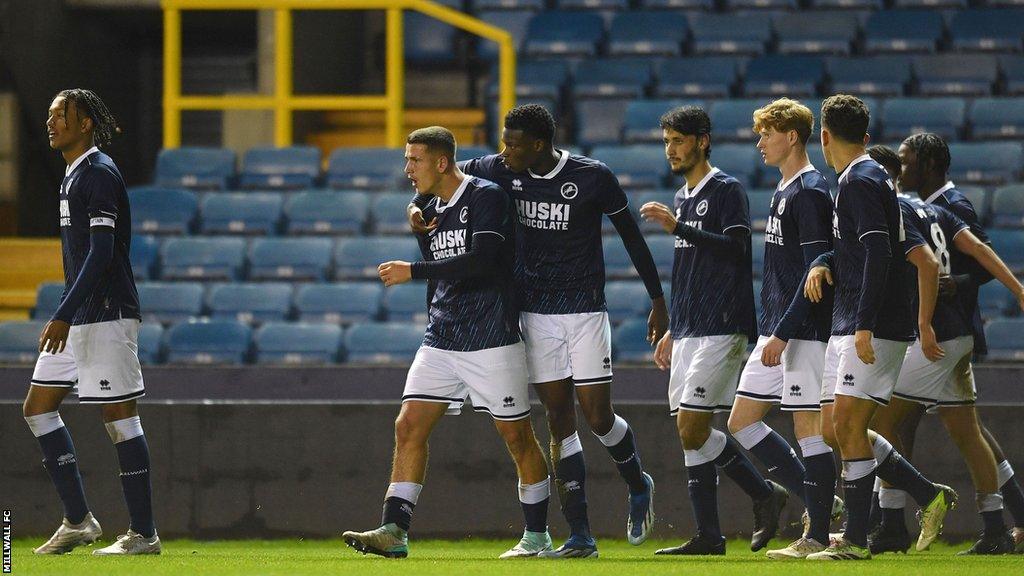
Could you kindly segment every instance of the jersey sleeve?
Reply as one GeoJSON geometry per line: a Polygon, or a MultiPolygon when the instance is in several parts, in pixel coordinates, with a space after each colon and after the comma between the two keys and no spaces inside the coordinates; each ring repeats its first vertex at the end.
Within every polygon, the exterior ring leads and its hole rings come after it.
{"type": "Polygon", "coordinates": [[[601,210],[604,214],[609,215],[616,214],[628,208],[628,200],[617,178],[611,170],[606,166],[602,164],[599,173],[597,185],[597,192],[598,202],[601,210]]]}
{"type": "Polygon", "coordinates": [[[493,234],[504,240],[508,225],[510,199],[504,190],[495,184],[488,184],[475,192],[470,204],[473,235],[486,234],[493,234]]]}
{"type": "Polygon", "coordinates": [[[800,244],[804,245],[814,243],[829,243],[832,235],[832,215],[833,207],[830,195],[827,190],[807,189],[797,193],[795,205],[795,214],[800,244]]]}
{"type": "Polygon", "coordinates": [[[79,184],[79,188],[87,199],[87,210],[91,229],[98,227],[114,228],[118,217],[118,198],[122,184],[116,176],[103,169],[94,167],[84,174],[79,184]]]}
{"type": "Polygon", "coordinates": [[[864,236],[875,233],[889,234],[888,226],[883,201],[883,196],[872,183],[863,179],[858,178],[849,181],[842,191],[842,201],[848,203],[858,240],[863,241],[864,236]]]}
{"type": "Polygon", "coordinates": [[[968,223],[963,220],[951,211],[940,206],[933,206],[940,226],[950,242],[957,235],[964,230],[970,229],[968,223]]]}
{"type": "Polygon", "coordinates": [[[743,186],[737,181],[730,181],[724,185],[720,191],[714,192],[719,204],[719,213],[721,217],[721,231],[726,234],[730,229],[743,228],[750,231],[751,225],[749,210],[749,201],[743,186]]]}
{"type": "Polygon", "coordinates": [[[921,245],[928,245],[927,238],[928,230],[927,232],[928,223],[918,214],[913,206],[900,202],[900,208],[903,215],[905,238],[902,244],[902,248],[905,255],[921,245]]]}

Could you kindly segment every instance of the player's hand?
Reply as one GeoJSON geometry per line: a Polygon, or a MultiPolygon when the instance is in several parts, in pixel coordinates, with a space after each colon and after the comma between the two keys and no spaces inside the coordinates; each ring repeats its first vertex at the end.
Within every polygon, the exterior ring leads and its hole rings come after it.
{"type": "Polygon", "coordinates": [[[773,334],[766,343],[762,351],[761,361],[764,366],[768,367],[772,367],[780,365],[782,355],[787,345],[787,341],[781,339],[773,334]]]}
{"type": "Polygon", "coordinates": [[[823,282],[827,282],[829,286],[833,286],[833,280],[831,271],[828,267],[822,266],[816,266],[808,272],[807,279],[804,288],[804,296],[814,303],[819,303],[823,298],[824,291],[823,282]]]}
{"type": "Polygon", "coordinates": [[[855,333],[855,345],[858,358],[865,364],[872,364],[876,361],[872,343],[873,333],[869,330],[857,330],[855,333]]]}
{"type": "Polygon", "coordinates": [[[951,297],[956,295],[957,291],[957,285],[950,275],[946,274],[941,274],[939,277],[938,292],[939,295],[945,297],[951,297]]]}
{"type": "Polygon", "coordinates": [[[933,362],[937,361],[945,356],[945,352],[939,345],[933,328],[931,324],[927,324],[919,327],[921,345],[924,356],[929,360],[933,362]]]}
{"type": "Polygon", "coordinates": [[[389,261],[379,265],[378,270],[381,279],[386,287],[404,283],[411,280],[411,264],[404,261],[389,261]]]}
{"type": "Polygon", "coordinates": [[[655,346],[666,332],[668,325],[668,313],[664,296],[652,300],[652,308],[648,320],[648,335],[647,340],[650,345],[655,346]]]}
{"type": "Polygon", "coordinates": [[[657,367],[663,371],[668,370],[671,366],[671,362],[673,343],[670,332],[665,332],[661,339],[658,341],[654,355],[654,360],[657,367]]]}
{"type": "Polygon", "coordinates": [[[410,227],[413,232],[422,234],[430,232],[437,227],[437,217],[433,218],[429,224],[424,221],[422,209],[410,203],[407,209],[407,213],[410,227]]]}
{"type": "Polygon", "coordinates": [[[70,326],[68,323],[61,320],[54,319],[49,321],[44,328],[39,339],[39,352],[45,351],[54,354],[56,354],[64,351],[69,334],[70,326]]]}
{"type": "Polygon", "coordinates": [[[671,210],[663,204],[656,202],[648,202],[643,205],[640,210],[640,215],[644,220],[658,223],[667,232],[671,234],[674,233],[677,223],[677,219],[671,210]]]}

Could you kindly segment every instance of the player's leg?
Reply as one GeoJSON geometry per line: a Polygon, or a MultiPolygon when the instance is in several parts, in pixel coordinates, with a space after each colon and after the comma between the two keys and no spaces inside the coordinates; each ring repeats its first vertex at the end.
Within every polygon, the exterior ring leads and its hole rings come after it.
{"type": "MultiPolygon", "coordinates": [[[[908,494],[901,489],[884,482],[879,475],[876,481],[877,488],[877,512],[875,512],[873,495],[872,511],[876,517],[869,516],[869,544],[873,554],[888,552],[906,552],[912,543],[905,519],[905,508],[908,494]]],[[[880,407],[876,412],[871,422],[871,429],[890,443],[899,453],[903,453],[902,438],[898,432],[904,420],[917,411],[919,403],[906,400],[894,396],[889,405],[880,407]]],[[[901,378],[907,374],[907,369],[911,363],[909,359],[905,362],[901,378]]],[[[899,391],[902,380],[896,385],[899,391]]]]}
{"type": "Polygon", "coordinates": [[[981,430],[994,455],[997,462],[997,468],[998,480],[1005,507],[1010,513],[1014,523],[1013,534],[1016,553],[1024,553],[1024,493],[1015,476],[1014,470],[1001,447],[987,427],[981,424],[981,430]]]}
{"type": "Polygon", "coordinates": [[[510,550],[501,555],[501,558],[532,557],[543,551],[551,550],[552,544],[547,528],[547,515],[550,492],[550,481],[546,463],[533,429],[529,416],[512,422],[495,419],[495,426],[502,437],[515,463],[517,469],[519,498],[524,514],[525,528],[521,541],[510,550]]]}

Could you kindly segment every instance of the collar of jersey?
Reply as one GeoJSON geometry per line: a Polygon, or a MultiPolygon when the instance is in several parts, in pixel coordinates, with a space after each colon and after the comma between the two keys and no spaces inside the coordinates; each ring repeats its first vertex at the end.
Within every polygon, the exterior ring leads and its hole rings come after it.
{"type": "Polygon", "coordinates": [[[469,184],[473,177],[467,175],[460,184],[456,191],[448,202],[443,204],[440,198],[437,198],[436,211],[439,214],[443,213],[448,207],[455,204],[459,199],[469,184]]]}
{"type": "Polygon", "coordinates": [[[865,161],[872,160],[869,154],[866,153],[852,160],[840,176],[838,180],[841,181],[847,176],[850,171],[855,165],[865,161]]]}
{"type": "Polygon", "coordinates": [[[72,173],[87,157],[95,152],[100,152],[97,146],[93,146],[73,161],[71,164],[67,166],[65,176],[66,177],[72,173]]]}
{"type": "Polygon", "coordinates": [[[691,198],[697,195],[712,177],[721,171],[718,167],[713,167],[709,173],[698,183],[691,192],[688,188],[688,184],[684,183],[683,192],[684,190],[684,198],[691,198]]]}
{"type": "Polygon", "coordinates": [[[788,180],[784,182],[780,182],[777,188],[777,191],[782,191],[789,187],[795,181],[801,176],[805,173],[812,172],[816,170],[812,164],[809,163],[788,180]]]}
{"type": "Polygon", "coordinates": [[[547,175],[538,175],[528,168],[528,173],[534,178],[550,180],[557,176],[566,163],[570,155],[567,150],[559,150],[560,158],[555,167],[547,175]]]}
{"type": "Polygon", "coordinates": [[[925,201],[926,203],[930,204],[935,202],[939,198],[937,197],[943,196],[945,192],[955,187],[955,184],[951,181],[947,181],[945,185],[930,195],[925,201]]]}

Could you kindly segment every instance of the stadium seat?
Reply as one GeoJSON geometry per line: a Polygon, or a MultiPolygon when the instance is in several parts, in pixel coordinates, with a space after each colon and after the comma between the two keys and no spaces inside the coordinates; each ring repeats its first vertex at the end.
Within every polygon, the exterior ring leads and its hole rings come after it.
{"type": "Polygon", "coordinates": [[[396,322],[410,322],[425,326],[428,319],[427,302],[427,286],[425,282],[415,281],[395,286],[387,287],[381,292],[381,308],[385,320],[396,322]]]}
{"type": "Polygon", "coordinates": [[[165,330],[161,324],[150,322],[144,322],[139,326],[138,339],[138,355],[140,362],[144,365],[160,364],[163,360],[163,338],[165,330]]]}
{"type": "Polygon", "coordinates": [[[576,141],[579,145],[587,147],[598,145],[617,144],[621,141],[626,112],[633,100],[627,99],[614,99],[610,100],[586,100],[575,103],[577,135],[576,141]]]}
{"type": "Polygon", "coordinates": [[[196,189],[226,189],[230,186],[235,175],[235,156],[233,151],[222,148],[185,147],[161,150],[157,158],[155,183],[159,186],[172,187],[181,186],[196,189]]]}
{"type": "Polygon", "coordinates": [[[990,7],[1017,7],[1024,6],[1024,0],[986,0],[985,4],[990,7]]]}
{"type": "Polygon", "coordinates": [[[783,13],[774,18],[773,26],[778,38],[777,51],[781,54],[835,54],[846,55],[850,53],[853,43],[857,38],[859,27],[858,15],[850,12],[799,11],[795,12],[783,13]]]}
{"type": "Polygon", "coordinates": [[[723,142],[738,141],[749,142],[752,146],[756,140],[757,136],[753,131],[753,112],[768,102],[763,99],[734,99],[718,101],[713,103],[709,112],[712,128],[712,149],[713,157],[717,159],[717,154],[714,154],[717,144],[723,142]]]}
{"type": "Polygon", "coordinates": [[[209,298],[209,306],[213,320],[235,320],[247,324],[260,324],[267,322],[285,320],[290,311],[292,298],[292,288],[290,284],[275,282],[265,283],[232,283],[216,285],[211,290],[209,298]]]}
{"type": "Polygon", "coordinates": [[[165,242],[162,248],[162,269],[160,277],[166,280],[236,280],[240,278],[244,264],[245,240],[238,238],[173,238],[165,242]]]}
{"type": "Polygon", "coordinates": [[[999,139],[1018,139],[1024,135],[1024,98],[977,98],[970,109],[969,118],[970,133],[972,138],[976,140],[999,139]]]}
{"type": "Polygon", "coordinates": [[[1002,360],[1011,361],[1024,360],[1024,319],[996,319],[985,326],[985,333],[988,346],[988,360],[1002,360]]]}
{"type": "Polygon", "coordinates": [[[636,100],[629,103],[626,109],[623,131],[623,141],[628,144],[639,143],[662,143],[663,135],[660,120],[661,116],[672,109],[686,105],[704,106],[704,102],[697,100],[636,100]]]}
{"type": "Polygon", "coordinates": [[[643,97],[652,79],[651,60],[639,58],[625,58],[621,59],[587,60],[580,63],[575,72],[576,83],[573,91],[576,99],[606,99],[629,98],[634,99],[643,97]]]}
{"type": "Polygon", "coordinates": [[[745,188],[753,187],[758,181],[761,159],[760,154],[752,141],[746,144],[733,144],[729,143],[714,145],[712,149],[711,163],[727,174],[734,177],[742,183],[745,188]]]}
{"type": "Polygon", "coordinates": [[[380,314],[380,300],[383,289],[380,284],[369,282],[337,282],[328,284],[309,284],[300,286],[296,294],[295,303],[299,320],[303,322],[320,322],[346,325],[356,322],[366,322],[379,320],[380,314]]]}
{"type": "Polygon", "coordinates": [[[250,149],[244,156],[239,181],[240,188],[249,189],[293,189],[308,188],[314,186],[320,174],[320,150],[312,146],[293,146],[284,148],[270,147],[258,147],[250,149]]]}
{"type": "Polygon", "coordinates": [[[647,341],[647,323],[645,319],[639,318],[625,321],[613,330],[612,340],[615,362],[626,363],[645,363],[653,361],[654,350],[647,341]]]}
{"type": "Polygon", "coordinates": [[[639,7],[652,10],[713,10],[715,7],[715,0],[639,0],[639,7]]]}
{"type": "Polygon", "coordinates": [[[143,281],[156,276],[156,266],[158,254],[158,242],[153,236],[133,234],[131,239],[130,258],[134,279],[137,281],[143,281]]]}
{"type": "Polygon", "coordinates": [[[794,56],[770,55],[754,59],[748,65],[744,85],[744,93],[749,97],[759,96],[764,97],[788,96],[796,98],[813,96],[817,91],[817,85],[822,82],[824,71],[824,61],[818,56],[794,56]]]}
{"type": "Polygon", "coordinates": [[[991,94],[994,85],[999,78],[996,56],[983,54],[940,54],[914,57],[913,63],[918,86],[918,93],[927,96],[981,96],[991,94]]]}
{"type": "MultiPolygon", "coordinates": [[[[812,142],[807,147],[808,156],[811,163],[823,176],[829,184],[832,195],[836,192],[838,176],[835,170],[827,165],[820,144],[813,142],[816,138],[812,137],[812,142]]],[[[817,110],[814,116],[819,117],[817,110]]]]}
{"type": "Polygon", "coordinates": [[[249,256],[250,265],[249,278],[255,280],[307,281],[321,281],[327,279],[330,266],[333,246],[331,240],[326,238],[261,238],[253,241],[249,256]]]}
{"type": "Polygon", "coordinates": [[[639,217],[639,209],[648,202],[658,202],[666,206],[670,209],[674,209],[674,197],[677,190],[669,189],[661,189],[657,190],[634,192],[629,195],[629,199],[630,207],[634,213],[641,229],[648,239],[664,232],[660,224],[644,220],[639,217]]]}
{"type": "Polygon", "coordinates": [[[608,11],[627,10],[629,7],[630,0],[555,0],[556,7],[561,10],[589,10],[608,11]]]}
{"type": "Polygon", "coordinates": [[[973,143],[954,142],[949,144],[951,159],[950,177],[956,182],[966,184],[1001,184],[1019,179],[1023,162],[1021,144],[1017,142],[995,142],[973,143]]]}
{"type": "Polygon", "coordinates": [[[763,271],[765,247],[765,234],[761,233],[752,233],[751,238],[752,270],[755,278],[760,278],[763,271]]]}
{"type": "Polygon", "coordinates": [[[1007,313],[1013,310],[1014,302],[1009,292],[1001,283],[993,280],[979,287],[978,292],[978,306],[984,320],[991,320],[1010,315],[1007,313]]]}
{"type": "Polygon", "coordinates": [[[961,191],[972,205],[982,225],[987,225],[989,221],[989,216],[991,211],[990,194],[983,188],[977,186],[967,185],[958,185],[957,189],[961,191]]]}
{"type": "MultiPolygon", "coordinates": [[[[663,230],[658,233],[646,236],[646,241],[651,252],[660,276],[663,279],[670,279],[672,274],[675,246],[675,236],[667,234],[663,230]]],[[[637,277],[636,273],[632,273],[632,277],[637,277]]]]}
{"type": "MultiPolygon", "coordinates": [[[[507,31],[512,37],[515,50],[518,53],[526,36],[529,20],[533,17],[533,12],[524,10],[496,10],[489,9],[477,13],[477,18],[487,23],[507,31]]],[[[480,37],[477,41],[477,54],[480,59],[489,62],[498,60],[498,44],[480,37]]],[[[480,7],[477,1],[477,10],[484,10],[480,7]]],[[[524,63],[520,63],[520,70],[524,63]]]]}
{"type": "Polygon", "coordinates": [[[132,218],[132,227],[135,232],[151,234],[186,234],[190,233],[198,211],[198,201],[194,192],[180,189],[144,186],[129,189],[128,193],[132,218]]]}
{"type": "Polygon", "coordinates": [[[614,325],[626,320],[645,316],[648,311],[650,300],[643,282],[632,280],[620,280],[606,283],[604,291],[610,320],[614,325]]]}
{"type": "MultiPolygon", "coordinates": [[[[752,232],[765,232],[768,217],[771,213],[771,202],[774,191],[769,189],[764,190],[758,189],[748,191],[749,209],[752,232]]],[[[775,175],[778,176],[777,170],[775,175]]]]}
{"type": "Polygon", "coordinates": [[[331,153],[326,177],[328,186],[341,189],[368,189],[375,190],[391,188],[404,177],[404,149],[376,148],[338,148],[331,153]]]}
{"type": "Polygon", "coordinates": [[[36,302],[31,315],[32,320],[42,320],[49,321],[59,307],[64,291],[65,286],[63,282],[48,282],[40,284],[37,290],[36,302]]]}
{"type": "Polygon", "coordinates": [[[424,328],[413,324],[392,322],[388,323],[355,324],[346,330],[344,337],[344,345],[347,352],[347,360],[351,363],[408,363],[413,359],[423,339],[424,328]]]}
{"type": "Polygon", "coordinates": [[[724,98],[728,96],[737,79],[737,75],[742,65],[742,59],[734,56],[698,56],[668,60],[663,63],[658,74],[659,80],[654,90],[655,96],[663,98],[675,97],[686,98],[724,98]]]}
{"type": "Polygon", "coordinates": [[[995,191],[992,198],[992,225],[996,227],[1011,228],[1024,228],[1024,185],[1019,184],[1001,187],[995,191]]]}
{"type": "Polygon", "coordinates": [[[813,9],[824,10],[858,10],[871,11],[883,9],[884,0],[809,0],[809,7],[813,9]]]}
{"type": "Polygon", "coordinates": [[[636,273],[630,258],[621,239],[617,236],[608,236],[603,238],[603,252],[606,278],[610,280],[615,279],[628,279],[632,280],[636,278],[636,273]]]}
{"type": "Polygon", "coordinates": [[[371,210],[374,230],[376,234],[408,234],[410,231],[406,213],[406,209],[412,197],[410,194],[400,193],[385,193],[374,196],[371,210]]]}
{"type": "Polygon", "coordinates": [[[864,27],[864,52],[871,54],[889,52],[934,52],[943,33],[944,25],[942,15],[937,11],[903,10],[881,10],[870,15],[864,27]]]}
{"type": "Polygon", "coordinates": [[[369,218],[370,206],[369,196],[361,191],[347,192],[316,190],[297,193],[289,198],[284,207],[285,223],[288,234],[347,235],[354,235],[362,232],[369,218]]]}
{"type": "Polygon", "coordinates": [[[687,20],[682,14],[667,12],[624,12],[617,15],[611,25],[608,44],[608,53],[613,56],[678,56],[689,33],[687,20]]]}
{"type": "MultiPolygon", "coordinates": [[[[569,77],[569,68],[566,62],[561,60],[542,60],[538,61],[529,61],[518,63],[516,71],[516,98],[545,98],[553,100],[558,100],[569,77]]],[[[497,80],[498,74],[494,73],[489,94],[493,97],[497,97],[498,91],[497,80]]]]}
{"type": "Polygon", "coordinates": [[[727,10],[731,12],[735,11],[758,10],[794,10],[798,8],[797,0],[724,0],[724,4],[727,10]]]}
{"type": "Polygon", "coordinates": [[[478,11],[492,10],[523,11],[540,11],[545,9],[545,4],[546,0],[471,0],[473,7],[478,11]]]}
{"type": "Polygon", "coordinates": [[[598,47],[604,36],[604,25],[601,17],[597,14],[581,12],[548,11],[534,16],[529,23],[523,51],[525,55],[546,57],[555,56],[563,57],[572,56],[583,57],[596,55],[598,47]]]}
{"type": "Polygon", "coordinates": [[[968,0],[893,0],[893,7],[904,9],[953,9],[966,8],[968,4],[968,0]]]}
{"type": "Polygon", "coordinates": [[[201,212],[201,229],[204,234],[225,234],[272,235],[277,233],[281,219],[283,200],[281,193],[267,192],[223,192],[207,194],[202,203],[201,212]]]}
{"type": "Polygon", "coordinates": [[[203,312],[203,302],[204,292],[201,284],[192,282],[171,283],[167,282],[144,282],[137,285],[141,309],[144,323],[169,324],[199,318],[203,312]]]}
{"type": "Polygon", "coordinates": [[[46,323],[46,321],[25,321],[0,322],[0,363],[34,363],[39,355],[39,337],[46,323]]]}
{"type": "Polygon", "coordinates": [[[340,239],[336,245],[334,255],[335,279],[371,279],[375,280],[379,279],[378,268],[379,264],[388,261],[396,260],[415,261],[422,259],[416,240],[410,237],[396,238],[372,238],[340,239]]]}
{"type": "Polygon", "coordinates": [[[209,365],[210,364],[241,364],[245,362],[250,350],[252,330],[244,324],[234,321],[184,322],[175,325],[168,330],[165,338],[168,363],[209,365]]]}
{"type": "Polygon", "coordinates": [[[605,163],[614,172],[623,188],[634,189],[655,188],[660,187],[668,171],[668,165],[664,155],[664,148],[659,145],[644,145],[638,144],[627,146],[605,146],[595,147],[591,153],[592,157],[605,163]]]}
{"type": "MultiPolygon", "coordinates": [[[[404,57],[406,62],[420,66],[449,66],[457,62],[457,39],[461,34],[458,29],[442,21],[415,11],[407,11],[403,23],[404,45],[404,57]]],[[[433,0],[439,4],[461,11],[461,0],[433,0]]]]}
{"type": "Polygon", "coordinates": [[[1013,56],[1004,56],[1000,57],[1000,67],[1005,81],[1003,87],[1003,93],[1006,95],[1024,95],[1024,56],[1015,55],[1013,56]]]}
{"type": "Polygon", "coordinates": [[[338,361],[342,337],[342,330],[339,326],[330,324],[316,324],[271,322],[264,325],[256,331],[254,339],[257,364],[313,365],[318,364],[330,364],[338,361]]]}
{"type": "Polygon", "coordinates": [[[986,231],[991,243],[992,249],[997,252],[1009,268],[1019,275],[1024,269],[1024,230],[1018,229],[991,229],[986,231]]]}
{"type": "Polygon", "coordinates": [[[966,104],[961,98],[897,98],[886,100],[882,108],[882,140],[887,141],[901,141],[911,134],[921,132],[934,132],[948,140],[955,140],[964,124],[966,104]]]}
{"type": "Polygon", "coordinates": [[[856,94],[862,96],[901,96],[912,78],[910,57],[905,55],[884,55],[869,57],[838,57],[829,59],[827,66],[833,92],[856,94]]]}
{"type": "Polygon", "coordinates": [[[977,51],[986,52],[1021,52],[1022,46],[1021,22],[1024,22],[1024,10],[992,9],[974,9],[955,12],[950,22],[950,32],[953,49],[959,52],[977,51]]]}
{"type": "Polygon", "coordinates": [[[759,55],[765,52],[767,43],[771,40],[772,35],[770,15],[762,13],[727,14],[695,13],[690,15],[690,28],[692,36],[692,52],[697,55],[708,54],[736,54],[759,55]]]}

